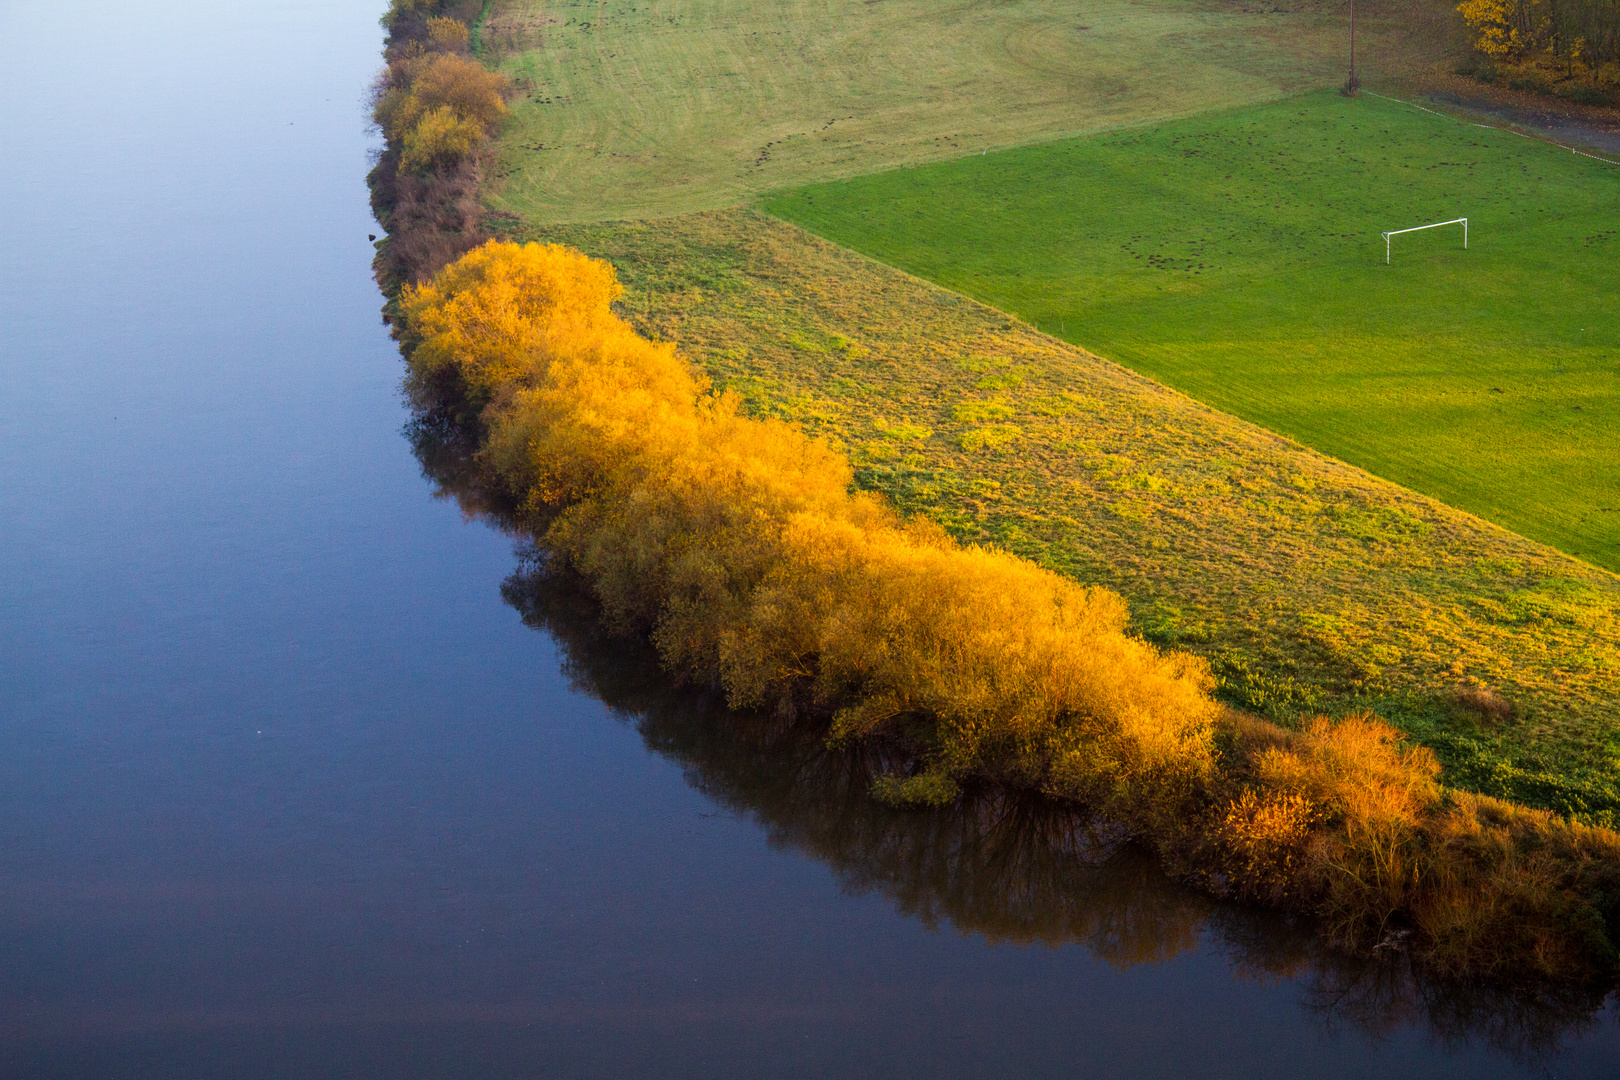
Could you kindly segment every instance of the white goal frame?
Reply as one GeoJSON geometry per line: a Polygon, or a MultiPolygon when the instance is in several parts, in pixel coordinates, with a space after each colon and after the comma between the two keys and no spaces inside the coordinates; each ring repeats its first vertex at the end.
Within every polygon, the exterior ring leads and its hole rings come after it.
{"type": "Polygon", "coordinates": [[[1464,243],[1464,250],[1468,249],[1468,221],[1465,217],[1432,224],[1404,229],[1388,231],[1380,233],[1386,242],[1386,265],[1390,264],[1391,238],[1395,235],[1457,224],[1463,225],[1464,243]]]}

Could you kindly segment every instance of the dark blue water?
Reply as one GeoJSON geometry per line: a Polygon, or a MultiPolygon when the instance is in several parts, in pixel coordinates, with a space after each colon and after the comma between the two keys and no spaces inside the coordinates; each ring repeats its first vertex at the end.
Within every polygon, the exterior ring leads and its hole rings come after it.
{"type": "Polygon", "coordinates": [[[339,1077],[1612,1076],[1620,1059],[1613,1005],[1505,999],[1413,984],[1396,962],[1363,966],[1315,953],[1291,928],[1177,893],[1126,852],[1087,867],[1059,824],[1026,807],[979,807],[955,816],[882,814],[865,803],[851,768],[794,736],[662,690],[639,656],[591,637],[588,618],[517,578],[512,541],[433,494],[401,431],[400,369],[371,280],[363,90],[379,58],[378,0],[127,3],[98,0],[12,0],[0,5],[0,741],[0,1075],[7,1077],[339,1077]]]}

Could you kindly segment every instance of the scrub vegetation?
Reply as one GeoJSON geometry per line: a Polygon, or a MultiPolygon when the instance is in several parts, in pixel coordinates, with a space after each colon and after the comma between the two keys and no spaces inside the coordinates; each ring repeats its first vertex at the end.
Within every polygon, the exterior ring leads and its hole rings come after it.
{"type": "MultiPolygon", "coordinates": [[[[673,690],[659,672],[657,658],[604,631],[594,601],[535,554],[502,584],[502,596],[532,625],[561,645],[568,677],[636,728],[650,750],[677,762],[705,796],[767,829],[772,841],[824,862],[851,895],[880,895],[929,927],[944,925],[997,942],[1083,947],[1116,968],[1167,961],[1194,950],[1218,949],[1239,977],[1300,983],[1313,1021],[1386,1039],[1398,1028],[1414,1028],[1449,1044],[1486,1043],[1521,1060],[1551,1059],[1573,1032],[1600,1021],[1609,988],[1601,984],[1509,986],[1472,980],[1439,979],[1383,949],[1369,956],[1327,947],[1306,921],[1247,905],[1224,903],[1166,880],[1156,859],[1082,811],[1032,794],[983,785],[967,793],[948,813],[918,813],[886,808],[868,797],[870,761],[860,750],[830,750],[812,726],[766,715],[730,713],[707,692],[673,690]]],[[[424,466],[477,513],[477,491],[458,486],[459,461],[435,457],[425,442],[424,466]]]]}
{"type": "Polygon", "coordinates": [[[489,141],[507,112],[506,98],[511,88],[505,76],[491,71],[471,55],[472,33],[466,20],[477,18],[488,5],[479,0],[394,0],[381,21],[389,33],[385,67],[372,88],[373,118],[386,143],[368,179],[375,215],[390,235],[379,244],[374,270],[386,293],[433,272],[486,239],[479,193],[483,161],[489,141]]]}
{"type": "Polygon", "coordinates": [[[1432,968],[1458,974],[1593,978],[1615,964],[1610,934],[1620,873],[1620,835],[1439,785],[1436,757],[1370,714],[1316,719],[1293,730],[1219,706],[1204,662],[1129,635],[1124,601],[996,549],[958,545],[928,519],[904,520],[879,499],[851,490],[852,471],[840,453],[781,421],[741,416],[737,394],[709,391],[670,345],[644,339],[609,308],[621,293],[611,267],[562,246],[489,242],[401,295],[398,310],[412,402],[423,416],[479,429],[481,485],[501,495],[547,556],[586,581],[612,627],[654,641],[666,668],[679,677],[723,688],[730,707],[824,719],[830,745],[874,743],[889,750],[873,791],[894,804],[954,803],[964,782],[991,782],[1083,804],[1155,849],[1174,872],[1220,893],[1316,912],[1344,943],[1409,943],[1432,968]]]}
{"type": "Polygon", "coordinates": [[[970,295],[1215,405],[1387,478],[1598,564],[1620,572],[1620,248],[1620,167],[1502,131],[1482,128],[1374,97],[1347,99],[1328,90],[1272,105],[808,188],[766,200],[764,207],[835,241],[970,295]],[[1468,250],[1460,226],[1394,237],[1389,265],[1380,231],[1463,217],[1469,218],[1468,250]]]}

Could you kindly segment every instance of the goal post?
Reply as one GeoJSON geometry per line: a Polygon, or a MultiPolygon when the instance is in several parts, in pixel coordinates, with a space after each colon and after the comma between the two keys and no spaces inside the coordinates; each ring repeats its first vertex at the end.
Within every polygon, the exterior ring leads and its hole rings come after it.
{"type": "Polygon", "coordinates": [[[1464,249],[1468,249],[1468,221],[1466,217],[1404,229],[1385,231],[1381,233],[1386,242],[1386,265],[1390,264],[1391,246],[1391,238],[1395,235],[1459,224],[1463,227],[1464,249]]]}

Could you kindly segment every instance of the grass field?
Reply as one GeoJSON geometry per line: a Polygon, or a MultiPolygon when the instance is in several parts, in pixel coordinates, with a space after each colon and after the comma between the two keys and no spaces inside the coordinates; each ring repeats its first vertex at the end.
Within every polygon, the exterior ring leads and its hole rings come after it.
{"type": "MultiPolygon", "coordinates": [[[[611,7],[596,0],[500,0],[480,32],[486,57],[512,76],[520,87],[490,190],[491,206],[535,223],[654,217],[729,206],[774,188],[1141,123],[1227,106],[1265,101],[1343,79],[1346,4],[1339,0],[1252,4],[1228,0],[756,0],[650,0],[611,7]]],[[[1444,52],[1456,20],[1450,2],[1361,0],[1358,24],[1366,77],[1421,71],[1444,52]]]]}
{"type": "Polygon", "coordinates": [[[858,484],[887,494],[903,511],[934,516],[961,539],[1003,546],[1080,580],[1109,585],[1129,598],[1140,633],[1214,659],[1229,700],[1282,720],[1309,712],[1374,707],[1440,752],[1452,783],[1606,821],[1619,817],[1620,579],[1425,497],[1400,489],[1040,333],[996,311],[751,211],[741,209],[656,222],[530,227],[518,236],[566,243],[613,262],[629,289],[621,310],[643,332],[674,341],[719,384],[741,392],[755,414],[780,416],[840,442],[856,461],[858,484]],[[1515,705],[1512,717],[1493,717],[1456,703],[1456,689],[1488,687],[1515,705]]]}
{"type": "Polygon", "coordinates": [[[766,200],[765,207],[822,235],[994,305],[1228,411],[1614,571],[1620,565],[1620,167],[1382,100],[1320,92],[1267,106],[807,188],[766,200]],[[1467,215],[1470,249],[1457,227],[1397,237],[1389,267],[1379,231],[1467,215]]]}

